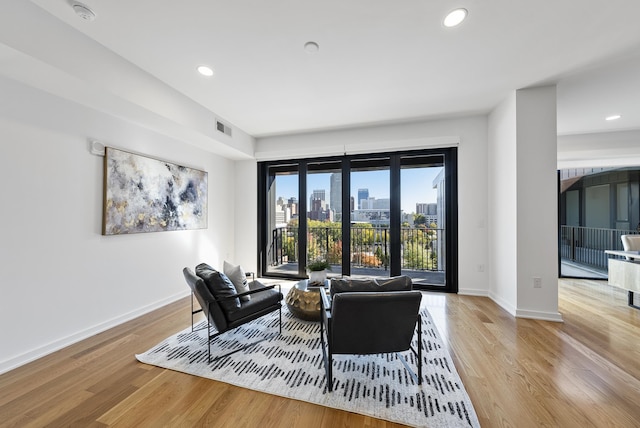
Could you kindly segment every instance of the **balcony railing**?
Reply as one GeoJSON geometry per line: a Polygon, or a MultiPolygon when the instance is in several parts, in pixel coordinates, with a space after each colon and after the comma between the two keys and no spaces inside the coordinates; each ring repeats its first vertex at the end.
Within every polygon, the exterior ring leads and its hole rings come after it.
{"type": "MultiPolygon", "coordinates": [[[[444,271],[444,257],[440,258],[444,251],[444,229],[418,228],[401,228],[401,260],[403,269],[417,270],[444,271]]],[[[390,258],[390,228],[378,227],[351,227],[351,235],[350,250],[352,267],[371,267],[388,269],[390,258]]],[[[322,259],[328,260],[330,264],[337,266],[342,264],[342,233],[341,228],[329,227],[314,227],[307,230],[307,260],[322,259]]],[[[272,233],[268,257],[272,266],[298,262],[298,228],[292,227],[275,228],[272,233]]]]}
{"type": "Polygon", "coordinates": [[[560,244],[561,258],[588,267],[604,272],[608,270],[607,261],[608,257],[603,250],[623,250],[620,236],[627,234],[638,234],[639,232],[635,230],[607,229],[603,228],[593,228],[574,226],[561,226],[561,240],[560,244]]]}
{"type": "MultiPolygon", "coordinates": [[[[638,230],[629,230],[567,226],[561,226],[561,240],[560,245],[561,259],[602,272],[607,272],[607,256],[603,251],[609,249],[623,250],[620,236],[627,234],[639,234],[638,230]]],[[[403,270],[444,272],[444,229],[401,228],[401,261],[403,270]]],[[[351,268],[367,268],[388,269],[390,257],[390,228],[351,227],[351,268]]],[[[340,228],[322,227],[308,229],[307,244],[308,260],[320,258],[327,259],[333,266],[340,266],[342,262],[342,237],[340,228]]],[[[274,228],[267,261],[274,267],[289,263],[298,263],[298,229],[292,227],[274,228]]]]}

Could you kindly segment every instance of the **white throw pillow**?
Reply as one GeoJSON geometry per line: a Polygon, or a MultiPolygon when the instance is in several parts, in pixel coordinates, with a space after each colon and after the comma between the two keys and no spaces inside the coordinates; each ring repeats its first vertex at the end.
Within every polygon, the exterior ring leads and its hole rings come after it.
{"type": "MultiPolygon", "coordinates": [[[[223,270],[224,274],[230,279],[233,284],[235,288],[237,293],[243,293],[249,291],[249,286],[247,281],[245,272],[240,265],[234,265],[224,260],[223,270]]],[[[241,296],[240,300],[245,302],[250,300],[250,296],[241,296]]]]}

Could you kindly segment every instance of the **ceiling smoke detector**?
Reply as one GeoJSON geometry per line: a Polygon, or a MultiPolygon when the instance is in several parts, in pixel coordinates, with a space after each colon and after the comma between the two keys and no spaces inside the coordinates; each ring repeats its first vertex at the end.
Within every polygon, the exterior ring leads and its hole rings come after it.
{"type": "Polygon", "coordinates": [[[310,42],[305,43],[304,47],[305,51],[311,54],[317,53],[319,50],[319,44],[313,41],[308,41],[310,42]]]}
{"type": "Polygon", "coordinates": [[[72,5],[73,8],[75,13],[81,18],[88,21],[92,21],[96,19],[96,14],[87,6],[83,4],[78,2],[74,2],[72,5]]]}

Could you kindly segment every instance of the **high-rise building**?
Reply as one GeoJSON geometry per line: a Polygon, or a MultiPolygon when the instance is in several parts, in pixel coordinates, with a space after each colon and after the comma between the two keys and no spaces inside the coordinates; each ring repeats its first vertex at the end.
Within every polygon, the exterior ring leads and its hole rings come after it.
{"type": "Polygon", "coordinates": [[[332,173],[330,176],[330,208],[335,214],[335,220],[340,222],[342,215],[342,173],[332,173]]]}
{"type": "Polygon", "coordinates": [[[274,211],[276,227],[285,227],[291,218],[291,211],[289,207],[284,203],[284,199],[281,197],[279,197],[276,202],[276,206],[274,211]]]}
{"type": "Polygon", "coordinates": [[[438,207],[437,203],[416,203],[416,214],[422,214],[425,218],[425,223],[428,227],[433,224],[438,225],[438,207]]]}
{"type": "Polygon", "coordinates": [[[437,215],[437,204],[435,203],[416,203],[416,214],[432,215],[433,216],[437,215]]]}
{"type": "Polygon", "coordinates": [[[293,218],[297,218],[298,216],[298,198],[292,197],[288,199],[287,198],[287,203],[282,205],[286,205],[289,215],[288,221],[293,218]]]}
{"type": "Polygon", "coordinates": [[[369,198],[369,192],[368,188],[364,188],[362,189],[358,189],[358,209],[362,209],[362,200],[368,200],[369,198]]]}
{"type": "Polygon", "coordinates": [[[364,210],[369,209],[386,209],[386,210],[390,209],[390,199],[388,198],[377,199],[374,197],[369,197],[368,199],[364,199],[360,200],[360,209],[364,210]]]}
{"type": "Polygon", "coordinates": [[[309,205],[309,206],[313,206],[314,201],[318,201],[316,200],[324,201],[322,202],[323,206],[323,209],[326,199],[326,195],[325,197],[326,191],[323,189],[314,189],[310,198],[309,205]]]}
{"type": "Polygon", "coordinates": [[[298,204],[297,199],[296,197],[292,197],[288,199],[288,206],[290,209],[292,218],[296,218],[298,215],[298,204]]]}
{"type": "Polygon", "coordinates": [[[388,198],[374,199],[376,198],[369,198],[374,200],[370,202],[370,208],[377,209],[384,209],[389,210],[390,208],[390,199],[388,198]]]}
{"type": "Polygon", "coordinates": [[[324,206],[324,201],[320,199],[311,199],[310,204],[308,208],[308,218],[312,220],[324,220],[325,215],[324,206]]]}
{"type": "Polygon", "coordinates": [[[325,190],[323,189],[321,190],[313,190],[311,197],[310,195],[309,205],[307,209],[308,213],[307,214],[309,219],[323,221],[327,219],[326,209],[325,190]]]}

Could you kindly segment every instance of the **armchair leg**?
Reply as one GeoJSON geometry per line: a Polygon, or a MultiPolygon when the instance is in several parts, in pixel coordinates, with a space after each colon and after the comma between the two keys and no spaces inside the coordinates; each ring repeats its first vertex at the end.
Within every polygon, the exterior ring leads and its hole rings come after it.
{"type": "Polygon", "coordinates": [[[333,387],[332,364],[332,353],[330,349],[329,351],[328,361],[327,370],[327,377],[328,375],[327,381],[328,391],[332,393],[333,387]]]}
{"type": "Polygon", "coordinates": [[[330,348],[328,352],[328,357],[325,347],[326,346],[324,338],[324,323],[321,319],[320,324],[320,334],[321,344],[323,356],[323,361],[325,368],[325,372],[327,384],[327,388],[329,392],[332,392],[332,354],[330,348]]]}
{"type": "MultiPolygon", "coordinates": [[[[282,310],[281,312],[282,306],[280,306],[279,311],[279,331],[281,335],[282,333],[282,310]]],[[[281,286],[280,284],[276,284],[280,293],[282,293],[281,286]]]]}
{"type": "Polygon", "coordinates": [[[414,372],[409,366],[407,359],[403,355],[398,355],[400,362],[404,365],[406,370],[417,384],[420,385],[422,384],[422,326],[421,317],[418,313],[417,326],[417,335],[418,337],[417,350],[410,346],[410,349],[413,353],[417,360],[416,364],[418,371],[417,377],[414,372]]]}
{"type": "Polygon", "coordinates": [[[417,354],[418,362],[418,385],[421,385],[422,381],[422,327],[421,316],[422,315],[418,314],[418,341],[417,345],[418,349],[418,356],[417,354]]]}
{"type": "MultiPolygon", "coordinates": [[[[221,356],[218,356],[212,359],[211,356],[211,341],[227,331],[217,332],[214,334],[211,333],[211,323],[208,323],[208,362],[211,363],[239,352],[256,345],[277,335],[274,333],[262,339],[260,339],[255,342],[246,345],[240,348],[225,354],[221,356]]],[[[282,334],[282,324],[281,305],[278,310],[279,314],[279,334],[282,334]]]]}
{"type": "Polygon", "coordinates": [[[207,343],[208,341],[208,362],[211,363],[211,343],[212,337],[211,332],[210,323],[208,323],[207,330],[208,338],[207,343]]]}
{"type": "Polygon", "coordinates": [[[205,327],[200,328],[198,329],[194,329],[194,315],[203,311],[202,309],[194,310],[194,294],[192,291],[191,296],[191,330],[192,332],[201,330],[205,328],[205,327]]]}

